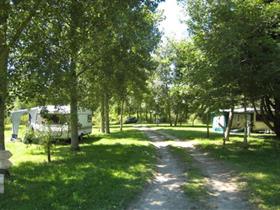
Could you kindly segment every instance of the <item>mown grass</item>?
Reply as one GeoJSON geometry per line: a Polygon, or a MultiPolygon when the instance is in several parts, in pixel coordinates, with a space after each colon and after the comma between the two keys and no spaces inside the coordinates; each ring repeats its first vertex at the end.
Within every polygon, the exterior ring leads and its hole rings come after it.
{"type": "Polygon", "coordinates": [[[184,164],[184,167],[186,171],[186,178],[187,182],[183,185],[183,189],[187,196],[187,198],[194,202],[199,203],[205,206],[207,202],[208,196],[208,191],[206,185],[207,185],[207,181],[201,170],[197,167],[196,166],[192,157],[186,150],[186,149],[173,146],[169,146],[169,151],[184,164]]]}
{"type": "Polygon", "coordinates": [[[81,145],[81,151],[76,153],[70,152],[69,145],[56,145],[53,151],[51,164],[46,162],[46,157],[41,147],[34,145],[27,146],[19,142],[13,143],[7,141],[7,149],[13,153],[12,161],[14,165],[11,169],[12,178],[6,181],[5,186],[5,194],[0,195],[0,209],[66,209],[125,209],[143,189],[147,182],[153,175],[156,158],[155,148],[149,144],[145,135],[138,131],[129,128],[125,128],[124,132],[121,133],[114,129],[111,135],[106,135],[96,134],[84,140],[81,145]]]}
{"type": "Polygon", "coordinates": [[[276,142],[271,135],[253,134],[249,139],[250,146],[247,150],[243,149],[242,144],[243,138],[242,134],[231,136],[230,140],[224,148],[222,145],[222,136],[219,134],[211,134],[210,139],[206,139],[206,128],[200,127],[178,127],[178,128],[162,126],[163,127],[155,127],[158,129],[183,140],[195,140],[199,144],[197,145],[201,150],[206,151],[215,158],[223,160],[236,170],[247,183],[246,189],[248,189],[250,201],[255,204],[261,209],[280,209],[280,152],[279,143],[276,142]]]}

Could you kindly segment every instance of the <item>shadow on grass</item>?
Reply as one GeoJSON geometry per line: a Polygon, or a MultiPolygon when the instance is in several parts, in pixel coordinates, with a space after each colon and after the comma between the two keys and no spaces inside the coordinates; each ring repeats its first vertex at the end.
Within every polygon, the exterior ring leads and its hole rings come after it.
{"type": "Polygon", "coordinates": [[[135,194],[142,190],[143,185],[152,174],[151,170],[155,161],[155,152],[152,146],[127,145],[116,144],[112,145],[86,145],[82,146],[82,151],[75,154],[69,152],[69,148],[63,147],[57,149],[54,155],[65,157],[61,160],[55,161],[49,164],[45,163],[24,162],[18,166],[12,168],[13,179],[7,182],[5,194],[0,196],[0,209],[100,209],[124,209],[130,200],[134,198],[135,194]]]}
{"type": "Polygon", "coordinates": [[[267,135],[253,134],[249,139],[249,149],[247,150],[243,148],[243,138],[242,134],[231,135],[230,140],[224,148],[222,145],[222,134],[211,133],[210,139],[206,139],[206,130],[193,129],[189,128],[182,130],[174,128],[164,128],[160,130],[183,140],[189,140],[198,139],[198,147],[203,151],[207,152],[218,159],[224,160],[234,167],[239,174],[243,179],[244,177],[250,191],[250,199],[262,209],[280,209],[280,199],[279,201],[280,193],[280,143],[274,139],[272,135],[267,135]]]}
{"type": "MultiPolygon", "coordinates": [[[[187,130],[175,130],[171,128],[169,129],[158,129],[159,131],[167,133],[181,139],[182,140],[191,140],[199,138],[206,138],[206,133],[205,131],[187,130]]],[[[210,139],[212,139],[213,140],[221,138],[222,134],[212,133],[211,132],[209,140],[210,139]]]]}
{"type": "Polygon", "coordinates": [[[280,193],[280,152],[279,148],[275,148],[271,143],[259,138],[256,138],[249,140],[250,145],[248,150],[242,149],[242,140],[232,137],[230,142],[224,148],[220,145],[207,143],[198,145],[200,149],[208,152],[217,158],[230,162],[236,169],[245,179],[251,192],[251,200],[262,208],[267,209],[280,209],[280,199],[279,201],[280,193]]]}
{"type": "Polygon", "coordinates": [[[142,141],[146,141],[148,140],[146,136],[143,133],[139,132],[135,132],[135,130],[125,130],[121,132],[120,131],[114,132],[110,134],[106,135],[104,135],[105,138],[110,139],[119,139],[117,140],[121,139],[125,139],[123,138],[128,139],[126,138],[133,139],[142,141]]]}

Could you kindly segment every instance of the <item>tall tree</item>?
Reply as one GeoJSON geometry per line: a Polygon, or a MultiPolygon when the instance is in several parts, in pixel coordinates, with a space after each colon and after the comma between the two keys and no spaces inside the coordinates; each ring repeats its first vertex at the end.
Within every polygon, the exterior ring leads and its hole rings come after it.
{"type": "Polygon", "coordinates": [[[38,12],[37,10],[41,9],[41,0],[34,0],[18,1],[4,0],[0,2],[0,150],[5,150],[5,137],[4,133],[5,129],[4,120],[6,114],[7,108],[8,96],[9,90],[8,90],[10,78],[8,68],[12,66],[9,62],[10,54],[14,52],[16,44],[19,40],[23,31],[27,29],[31,20],[38,12]]]}

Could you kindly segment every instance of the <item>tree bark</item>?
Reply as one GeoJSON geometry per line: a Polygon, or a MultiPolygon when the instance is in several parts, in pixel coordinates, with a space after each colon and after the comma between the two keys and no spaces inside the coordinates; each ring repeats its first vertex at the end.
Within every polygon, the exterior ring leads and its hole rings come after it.
{"type": "Polygon", "coordinates": [[[105,116],[105,133],[108,134],[110,133],[110,127],[109,112],[109,102],[108,93],[104,93],[104,104],[105,110],[104,108],[105,116]]]}
{"type": "Polygon", "coordinates": [[[1,1],[0,6],[0,150],[5,150],[5,115],[6,109],[7,87],[7,69],[8,65],[9,49],[7,43],[7,25],[8,15],[9,1],[1,1]]]}
{"type": "Polygon", "coordinates": [[[233,118],[234,114],[234,107],[231,107],[229,114],[229,116],[225,131],[224,133],[223,144],[224,146],[226,143],[226,141],[229,141],[230,132],[232,125],[233,118]]]}
{"type": "Polygon", "coordinates": [[[280,100],[279,98],[275,98],[275,111],[274,126],[274,131],[278,140],[280,140],[280,100]]]}
{"type": "Polygon", "coordinates": [[[51,148],[50,147],[52,146],[48,145],[47,148],[47,159],[50,164],[51,161],[51,148]]]}
{"type": "Polygon", "coordinates": [[[101,132],[104,133],[105,133],[105,113],[104,102],[104,98],[103,94],[101,98],[100,109],[100,119],[101,123],[100,121],[101,132]]]}
{"type": "Polygon", "coordinates": [[[206,122],[207,120],[206,124],[207,122],[207,138],[210,138],[210,131],[209,127],[210,121],[210,116],[209,115],[211,114],[207,113],[207,117],[206,122]]]}
{"type": "Polygon", "coordinates": [[[169,123],[171,127],[173,126],[172,117],[170,105],[168,102],[168,109],[167,107],[168,113],[169,123]]]}
{"type": "Polygon", "coordinates": [[[1,56],[0,65],[0,76],[1,80],[0,85],[0,150],[5,150],[5,116],[6,108],[7,82],[7,71],[6,58],[1,58],[4,56],[1,56]]]}
{"type": "Polygon", "coordinates": [[[277,139],[280,139],[280,101],[278,98],[274,98],[274,104],[268,96],[264,96],[261,100],[260,107],[260,114],[257,109],[254,101],[253,100],[253,105],[256,113],[261,116],[261,117],[264,122],[276,135],[277,139]],[[274,113],[273,111],[274,108],[274,113]]]}
{"type": "MultiPolygon", "coordinates": [[[[76,73],[74,70],[73,74],[70,91],[70,110],[71,128],[71,149],[75,151],[78,150],[79,150],[78,131],[78,104],[77,83],[76,73]]],[[[75,63],[71,64],[74,65],[75,65],[75,63]]],[[[74,66],[73,68],[75,68],[74,66]]]]}
{"type": "Polygon", "coordinates": [[[245,101],[244,104],[244,109],[245,115],[244,130],[244,136],[243,143],[243,147],[246,148],[248,147],[248,120],[247,109],[247,105],[245,101]]]}
{"type": "Polygon", "coordinates": [[[123,115],[124,105],[124,101],[125,100],[121,99],[120,114],[120,131],[123,131],[123,115]]]}
{"type": "Polygon", "coordinates": [[[174,125],[176,128],[178,121],[178,113],[176,113],[174,125]]]}

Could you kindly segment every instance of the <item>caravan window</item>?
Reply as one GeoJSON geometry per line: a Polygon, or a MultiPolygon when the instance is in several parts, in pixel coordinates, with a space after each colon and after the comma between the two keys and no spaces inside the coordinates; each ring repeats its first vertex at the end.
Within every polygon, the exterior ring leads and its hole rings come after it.
{"type": "Polygon", "coordinates": [[[69,115],[63,114],[51,114],[47,113],[49,114],[44,114],[42,117],[42,122],[48,123],[46,122],[48,122],[52,124],[65,124],[69,122],[69,117],[70,119],[69,115]]]}

